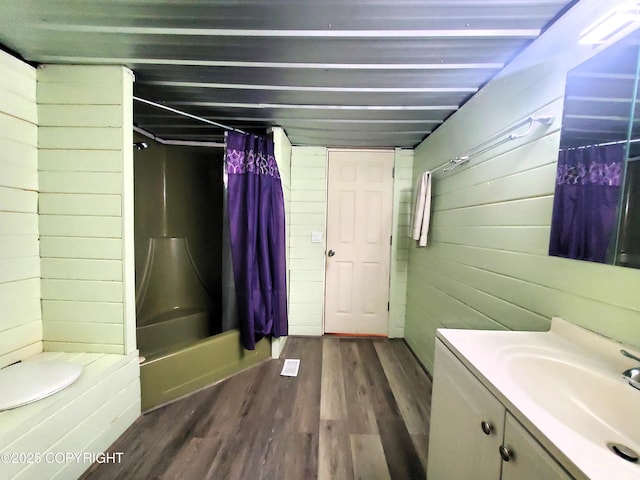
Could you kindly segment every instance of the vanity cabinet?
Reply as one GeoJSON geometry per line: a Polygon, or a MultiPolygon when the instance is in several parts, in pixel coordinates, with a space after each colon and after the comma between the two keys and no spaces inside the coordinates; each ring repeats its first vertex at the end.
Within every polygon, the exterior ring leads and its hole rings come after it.
{"type": "Polygon", "coordinates": [[[428,480],[465,479],[500,479],[501,459],[498,452],[504,432],[505,408],[468,370],[441,342],[437,341],[434,378],[430,419],[430,431],[428,461],[428,480]]]}
{"type": "Polygon", "coordinates": [[[506,416],[504,440],[503,445],[513,456],[508,462],[503,462],[501,480],[541,479],[558,480],[568,480],[572,478],[556,461],[508,411],[506,416]]]}
{"type": "Polygon", "coordinates": [[[434,381],[433,385],[428,460],[427,480],[457,480],[462,479],[495,480],[520,480],[527,479],[568,480],[572,478],[564,470],[531,435],[506,409],[498,399],[438,340],[436,345],[434,381]]]}

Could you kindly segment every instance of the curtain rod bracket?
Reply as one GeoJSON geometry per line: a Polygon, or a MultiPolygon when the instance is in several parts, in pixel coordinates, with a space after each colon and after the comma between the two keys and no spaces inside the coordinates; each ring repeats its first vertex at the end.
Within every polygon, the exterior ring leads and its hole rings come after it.
{"type": "Polygon", "coordinates": [[[555,116],[551,115],[547,115],[549,116],[543,116],[534,118],[533,120],[538,122],[544,125],[551,125],[555,119],[555,116]]]}

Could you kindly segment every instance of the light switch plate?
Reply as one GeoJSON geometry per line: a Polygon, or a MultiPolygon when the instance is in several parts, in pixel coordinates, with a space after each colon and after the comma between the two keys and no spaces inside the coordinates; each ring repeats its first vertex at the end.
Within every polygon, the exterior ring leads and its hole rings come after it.
{"type": "Polygon", "coordinates": [[[322,232],[311,232],[311,242],[314,243],[322,243],[323,239],[323,237],[322,232]]]}

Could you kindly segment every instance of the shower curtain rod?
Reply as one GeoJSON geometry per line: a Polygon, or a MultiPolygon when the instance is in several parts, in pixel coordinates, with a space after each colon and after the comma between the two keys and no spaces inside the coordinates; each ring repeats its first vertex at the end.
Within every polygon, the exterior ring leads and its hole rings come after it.
{"type": "Polygon", "coordinates": [[[583,149],[593,147],[607,146],[628,143],[636,143],[640,142],[640,138],[632,139],[627,142],[627,140],[623,140],[607,142],[599,143],[595,144],[585,145],[560,149],[560,151],[566,151],[578,149],[583,149]]]}
{"type": "Polygon", "coordinates": [[[140,102],[165,110],[196,120],[212,125],[216,126],[225,130],[238,132],[239,133],[246,134],[246,132],[236,128],[232,127],[194,115],[188,113],[177,109],[148,100],[139,97],[133,96],[133,99],[140,102]]]}
{"type": "Polygon", "coordinates": [[[555,118],[553,115],[537,116],[530,116],[512,125],[493,135],[489,138],[475,147],[468,150],[463,154],[449,160],[431,171],[432,174],[440,170],[450,171],[467,162],[472,158],[507,142],[528,136],[531,132],[535,123],[540,123],[544,125],[551,125],[555,118]],[[529,128],[524,132],[520,134],[510,133],[510,132],[529,123],[529,128]],[[497,141],[497,139],[508,133],[509,135],[497,141]]]}
{"type": "Polygon", "coordinates": [[[150,132],[134,125],[133,130],[138,133],[151,139],[156,141],[161,144],[168,145],[186,146],[203,147],[207,147],[224,148],[226,143],[214,142],[186,141],[182,140],[170,140],[161,138],[150,132]]]}

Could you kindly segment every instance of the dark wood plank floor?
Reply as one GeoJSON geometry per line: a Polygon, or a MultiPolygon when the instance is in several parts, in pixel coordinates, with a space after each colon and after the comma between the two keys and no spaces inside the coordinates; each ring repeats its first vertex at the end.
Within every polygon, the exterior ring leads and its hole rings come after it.
{"type": "Polygon", "coordinates": [[[136,421],[111,448],[111,452],[123,452],[122,463],[95,465],[81,478],[85,480],[142,479],[290,480],[325,479],[383,479],[416,480],[425,478],[431,391],[431,382],[402,340],[321,337],[290,337],[282,357],[302,359],[298,377],[280,377],[283,360],[271,360],[181,400],[145,415],[136,421]]]}

